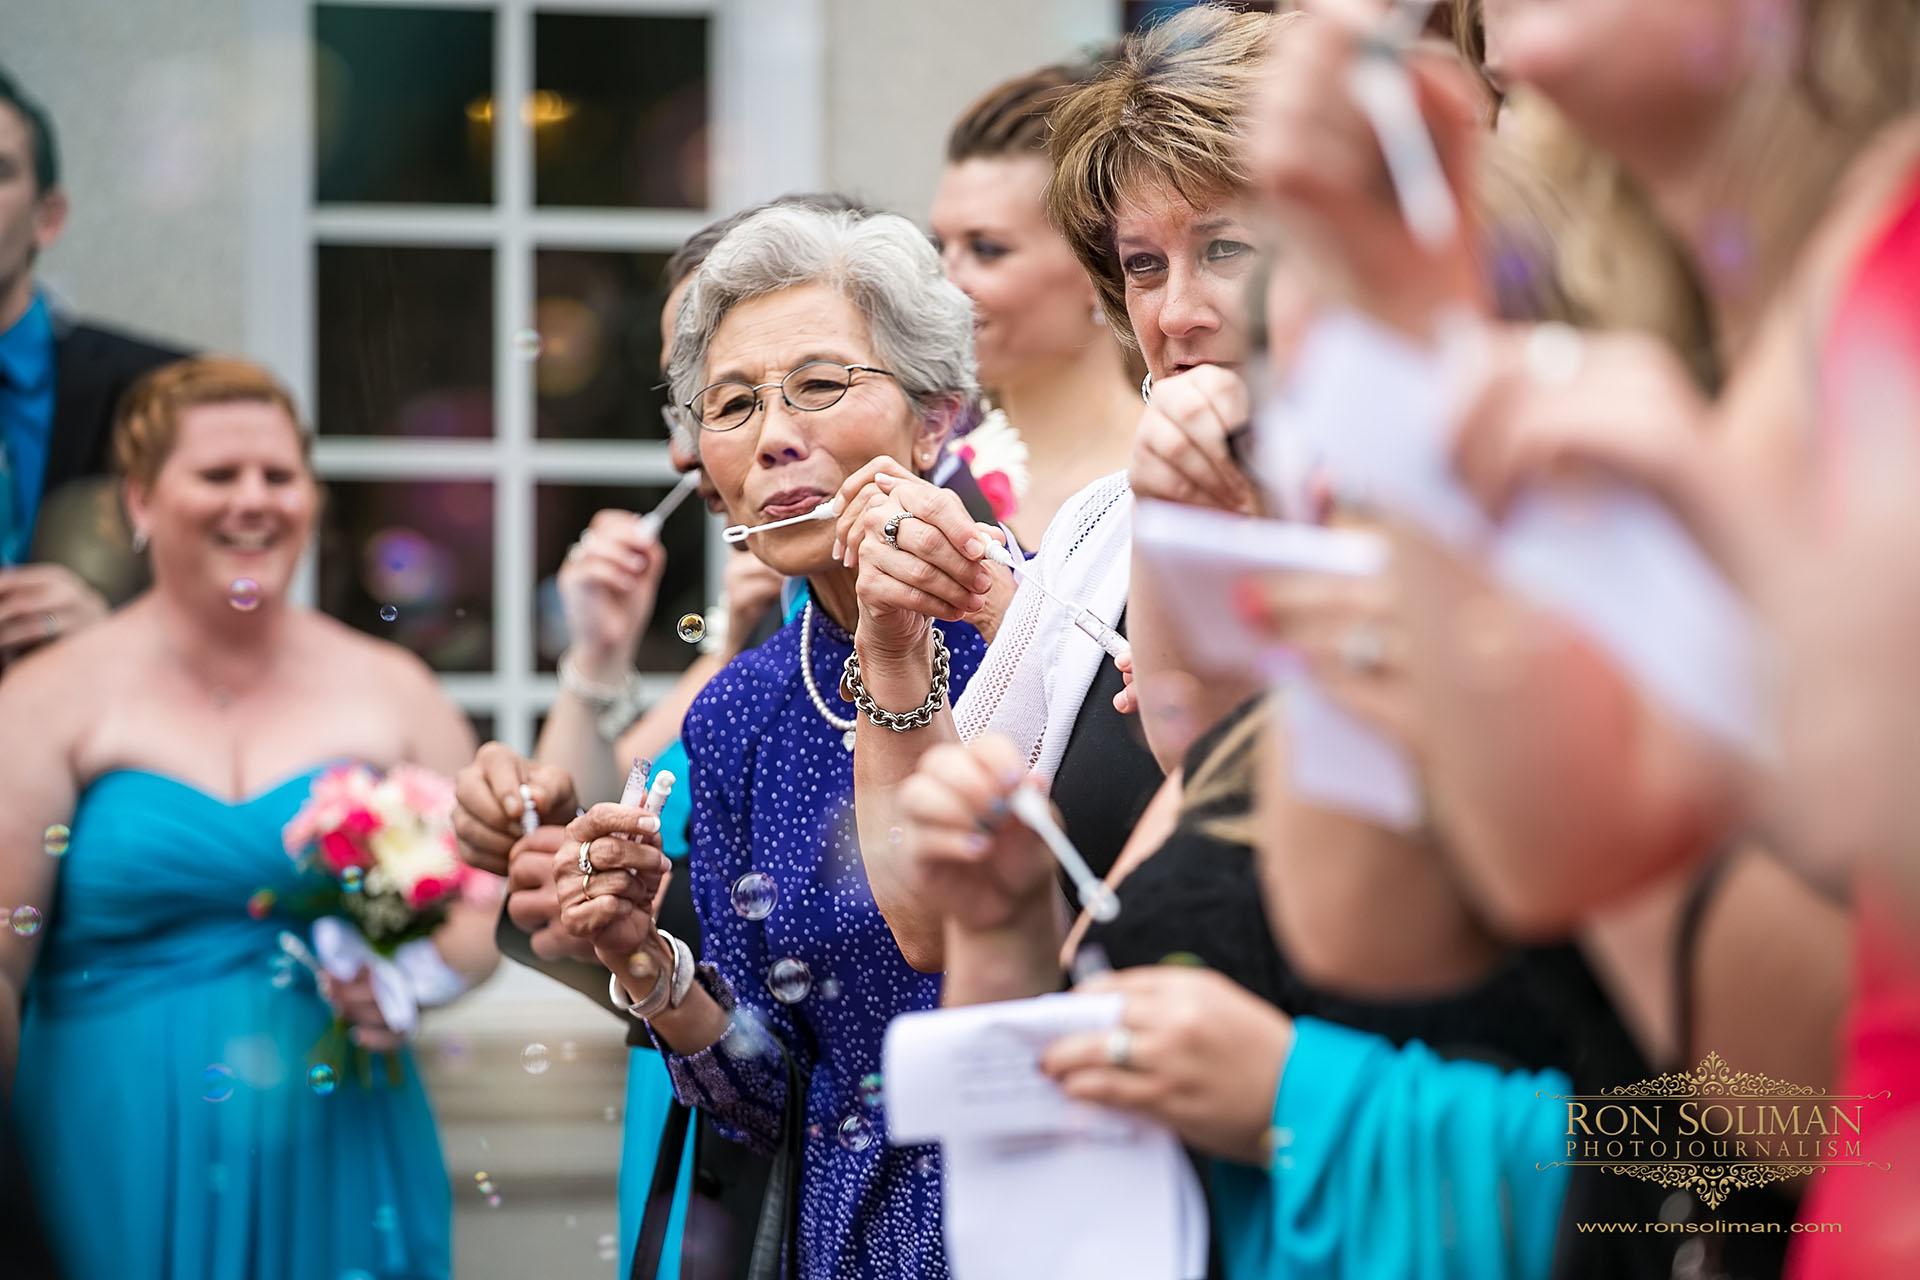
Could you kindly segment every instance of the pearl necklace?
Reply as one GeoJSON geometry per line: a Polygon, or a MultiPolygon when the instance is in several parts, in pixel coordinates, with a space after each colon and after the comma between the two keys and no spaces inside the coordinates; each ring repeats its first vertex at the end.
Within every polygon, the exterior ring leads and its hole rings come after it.
{"type": "Polygon", "coordinates": [[[800,644],[800,660],[805,687],[818,712],[830,726],[842,732],[843,746],[850,751],[854,749],[856,733],[857,717],[841,718],[833,714],[818,688],[811,666],[810,640],[814,617],[814,605],[810,596],[803,610],[800,644]]]}

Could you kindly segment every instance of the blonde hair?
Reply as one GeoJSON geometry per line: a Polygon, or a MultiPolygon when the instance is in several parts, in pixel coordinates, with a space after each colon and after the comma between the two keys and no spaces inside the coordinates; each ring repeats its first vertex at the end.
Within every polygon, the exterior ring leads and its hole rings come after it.
{"type": "Polygon", "coordinates": [[[176,444],[181,421],[187,410],[204,405],[255,402],[271,405],[285,411],[300,440],[303,459],[310,466],[311,441],[301,422],[290,393],[268,370],[236,356],[192,356],[157,368],[135,382],[120,402],[113,433],[113,455],[116,472],[144,487],[152,484],[176,444]]]}
{"type": "Polygon", "coordinates": [[[1236,195],[1248,185],[1240,154],[1240,130],[1272,32],[1295,16],[1236,11],[1201,4],[1128,39],[1099,74],[1054,107],[1048,151],[1054,169],[1046,194],[1047,213],[1092,279],[1111,328],[1127,347],[1138,348],[1125,306],[1125,286],[1115,246],[1114,227],[1118,207],[1128,193],[1154,183],[1166,183],[1197,209],[1236,195]]]}

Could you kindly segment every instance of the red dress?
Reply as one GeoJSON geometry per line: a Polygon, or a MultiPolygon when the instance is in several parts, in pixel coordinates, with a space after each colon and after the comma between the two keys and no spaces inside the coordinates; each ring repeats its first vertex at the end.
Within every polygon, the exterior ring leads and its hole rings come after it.
{"type": "MultiPolygon", "coordinates": [[[[1794,1280],[1877,1280],[1881,1277],[1920,1277],[1920,939],[1899,913],[1898,891],[1871,868],[1856,877],[1854,922],[1856,955],[1852,1006],[1843,1027],[1841,1094],[1889,1096],[1863,1103],[1860,1158],[1891,1168],[1836,1166],[1817,1174],[1804,1200],[1787,1274],[1794,1280]]],[[[1920,407],[1920,181],[1913,182],[1841,294],[1822,359],[1822,411],[1828,424],[1873,424],[1875,414],[1909,417],[1920,407]]]]}

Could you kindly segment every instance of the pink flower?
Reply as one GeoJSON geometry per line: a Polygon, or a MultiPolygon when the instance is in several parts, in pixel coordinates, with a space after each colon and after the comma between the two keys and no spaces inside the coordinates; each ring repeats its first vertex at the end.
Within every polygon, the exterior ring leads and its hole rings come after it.
{"type": "Polygon", "coordinates": [[[1003,521],[1009,518],[1017,508],[1017,500],[1015,496],[1012,481],[1006,473],[1001,471],[991,471],[975,475],[976,483],[991,507],[996,518],[1003,521]]]}
{"type": "Polygon", "coordinates": [[[349,867],[370,868],[372,862],[357,844],[339,831],[331,831],[320,837],[319,845],[322,856],[329,870],[337,875],[349,867]]]}
{"type": "Polygon", "coordinates": [[[407,808],[424,818],[435,819],[450,814],[454,803],[452,780],[431,770],[408,764],[401,764],[393,767],[386,776],[386,780],[398,787],[403,802],[407,808]]]}
{"type": "Polygon", "coordinates": [[[357,842],[363,842],[383,826],[381,819],[367,808],[355,808],[348,811],[335,826],[335,832],[357,842]]]}
{"type": "Polygon", "coordinates": [[[431,875],[424,876],[413,884],[407,893],[408,905],[416,910],[422,910],[435,904],[457,892],[460,886],[457,872],[445,876],[431,875]]]}

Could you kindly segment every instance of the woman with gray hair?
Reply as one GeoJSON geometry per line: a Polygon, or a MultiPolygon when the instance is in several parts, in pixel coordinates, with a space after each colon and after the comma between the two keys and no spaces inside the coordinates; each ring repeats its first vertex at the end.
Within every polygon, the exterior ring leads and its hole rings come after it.
{"type": "MultiPolygon", "coordinates": [[[[875,474],[923,475],[933,467],[954,416],[975,390],[969,302],[948,282],[927,239],[905,219],[776,206],[741,223],[709,255],[678,315],[669,369],[672,389],[698,439],[702,463],[734,525],[769,527],[751,535],[754,552],[782,574],[807,579],[808,605],[767,643],[733,660],[694,702],[684,725],[694,815],[689,860],[705,955],[696,967],[686,947],[656,928],[651,910],[664,868],[653,816],[634,808],[602,804],[574,821],[556,863],[562,927],[589,941],[613,975],[613,999],[649,1025],[683,1101],[700,1107],[728,1134],[770,1152],[782,1139],[791,1080],[804,1080],[803,1151],[794,1275],[807,1278],[945,1276],[936,1157],[885,1143],[879,1076],[882,1033],[894,1015],[938,1004],[939,976],[915,972],[901,955],[863,875],[852,807],[854,706],[840,692],[859,616],[853,571],[839,563],[831,519],[791,521],[865,488],[875,474]]],[[[958,618],[987,608],[977,557],[940,588],[951,598],[920,707],[862,705],[871,719],[908,728],[959,693],[985,650],[979,632],[958,618]]]]}

